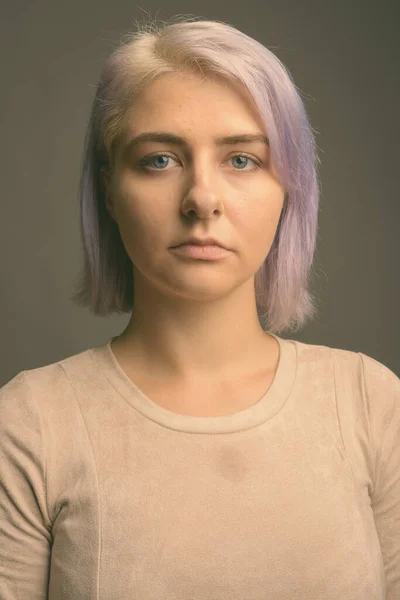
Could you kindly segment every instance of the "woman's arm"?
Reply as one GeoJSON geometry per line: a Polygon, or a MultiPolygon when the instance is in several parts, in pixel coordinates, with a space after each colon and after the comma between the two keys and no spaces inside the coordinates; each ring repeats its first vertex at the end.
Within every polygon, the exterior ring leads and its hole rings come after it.
{"type": "Polygon", "coordinates": [[[47,512],[45,479],[46,475],[41,423],[39,415],[24,372],[21,372],[0,389],[0,600],[42,600],[47,599],[52,537],[50,520],[47,512]]]}
{"type": "Polygon", "coordinates": [[[365,392],[368,402],[372,454],[374,462],[374,487],[371,499],[371,507],[373,511],[375,524],[380,542],[384,564],[386,581],[386,600],[400,600],[400,594],[400,379],[388,368],[371,357],[360,353],[362,360],[365,392]]]}

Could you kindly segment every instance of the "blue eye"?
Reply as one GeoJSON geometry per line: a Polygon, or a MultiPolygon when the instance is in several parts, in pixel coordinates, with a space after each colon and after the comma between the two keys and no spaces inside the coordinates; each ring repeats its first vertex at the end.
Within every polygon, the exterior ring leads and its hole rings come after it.
{"type": "MultiPolygon", "coordinates": [[[[146,166],[146,167],[150,164],[154,165],[154,161],[157,159],[163,158],[165,159],[172,158],[171,156],[167,155],[160,154],[158,155],[154,155],[142,161],[141,160],[141,165],[146,166]]],[[[159,163],[158,166],[165,166],[165,163],[161,165],[159,163]]],[[[156,169],[159,170],[164,170],[162,169],[156,169]]]]}
{"type": "MultiPolygon", "coordinates": [[[[238,158],[245,159],[247,161],[251,161],[255,164],[257,164],[255,160],[248,156],[243,154],[239,154],[232,157],[230,158],[233,159],[238,158]]],[[[238,169],[241,170],[245,170],[243,169],[238,169]]],[[[253,170],[255,169],[251,169],[249,170],[253,170]]]]}
{"type": "MultiPolygon", "coordinates": [[[[156,154],[140,161],[140,165],[143,169],[148,170],[167,170],[163,168],[150,168],[149,165],[153,165],[155,164],[154,160],[162,158],[167,159],[174,158],[173,156],[166,154],[156,154]]],[[[244,169],[242,168],[234,170],[242,170],[253,171],[261,166],[261,162],[245,154],[239,154],[232,156],[229,160],[236,158],[243,158],[247,161],[253,162],[256,166],[250,169],[244,169]]],[[[158,165],[162,167],[167,165],[164,161],[163,165],[158,165]]]]}

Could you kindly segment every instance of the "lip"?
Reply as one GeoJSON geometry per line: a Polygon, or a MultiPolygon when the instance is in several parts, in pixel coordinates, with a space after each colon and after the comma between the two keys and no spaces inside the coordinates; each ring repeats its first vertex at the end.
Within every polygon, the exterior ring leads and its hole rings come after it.
{"type": "Polygon", "coordinates": [[[216,244],[205,245],[191,244],[183,244],[176,247],[171,248],[171,252],[172,251],[177,254],[190,259],[215,260],[219,260],[231,254],[231,251],[216,244]]]}
{"type": "Polygon", "coordinates": [[[202,246],[209,246],[214,245],[218,246],[227,250],[232,250],[228,247],[227,247],[218,240],[214,238],[210,237],[201,238],[194,236],[192,236],[173,247],[178,247],[184,245],[193,245],[191,244],[202,246]]]}

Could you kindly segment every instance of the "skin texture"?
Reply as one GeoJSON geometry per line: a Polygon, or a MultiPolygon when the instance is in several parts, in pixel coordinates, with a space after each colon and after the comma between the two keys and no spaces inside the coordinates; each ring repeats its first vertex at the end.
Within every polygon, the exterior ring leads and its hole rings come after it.
{"type": "Polygon", "coordinates": [[[127,115],[127,126],[116,152],[113,171],[105,176],[108,212],[118,225],[124,246],[134,265],[134,306],[128,326],[110,345],[122,368],[137,382],[138,376],[178,386],[188,392],[201,381],[231,389],[241,381],[246,385],[253,381],[265,392],[261,382],[273,378],[279,358],[279,347],[276,340],[262,330],[257,315],[253,277],[267,256],[273,241],[283,206],[285,192],[276,175],[269,147],[261,142],[242,143],[217,148],[214,137],[244,133],[259,133],[268,135],[249,96],[243,88],[216,78],[203,79],[193,74],[168,73],[163,75],[144,89],[127,115]],[[215,261],[181,259],[168,248],[191,235],[214,237],[233,250],[225,259],[215,261]],[[126,151],[126,144],[132,137],[147,131],[171,132],[187,138],[188,149],[163,142],[145,142],[126,151]],[[146,168],[140,167],[140,160],[151,155],[153,159],[146,168]],[[238,155],[243,153],[250,155],[249,159],[238,155]],[[153,156],[166,153],[169,157],[153,156]],[[257,169],[257,159],[263,163],[257,169]]]}

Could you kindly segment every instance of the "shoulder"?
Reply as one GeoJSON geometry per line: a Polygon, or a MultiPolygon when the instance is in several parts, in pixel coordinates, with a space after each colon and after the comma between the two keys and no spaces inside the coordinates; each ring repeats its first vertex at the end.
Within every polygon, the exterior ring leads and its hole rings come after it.
{"type": "Polygon", "coordinates": [[[400,380],[398,376],[391,368],[369,355],[360,351],[351,350],[323,345],[316,345],[295,341],[297,352],[298,367],[317,373],[316,365],[320,366],[319,372],[327,381],[332,377],[338,400],[344,398],[344,403],[350,403],[358,398],[364,406],[371,420],[385,420],[385,415],[397,413],[400,421],[400,380]]]}
{"type": "Polygon", "coordinates": [[[327,345],[321,345],[305,343],[297,340],[290,340],[296,345],[297,355],[299,362],[305,362],[315,360],[320,360],[330,362],[342,369],[342,372],[355,370],[361,375],[371,380],[371,384],[376,383],[391,384],[398,385],[400,381],[398,375],[386,365],[371,356],[360,351],[334,347],[327,345]]]}
{"type": "Polygon", "coordinates": [[[41,412],[45,414],[54,407],[64,405],[67,398],[71,396],[72,392],[71,380],[68,371],[73,375],[74,371],[87,370],[92,359],[91,349],[81,352],[43,366],[18,372],[15,376],[0,387],[0,411],[3,423],[14,415],[19,418],[41,412]]]}
{"type": "Polygon", "coordinates": [[[331,380],[338,396],[346,398],[346,402],[352,399],[361,398],[371,416],[392,410],[400,411],[400,380],[397,374],[389,367],[368,354],[358,351],[324,345],[309,344],[295,340],[289,340],[296,345],[298,373],[302,372],[307,377],[317,377],[324,380],[328,384],[331,380]]]}

